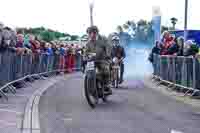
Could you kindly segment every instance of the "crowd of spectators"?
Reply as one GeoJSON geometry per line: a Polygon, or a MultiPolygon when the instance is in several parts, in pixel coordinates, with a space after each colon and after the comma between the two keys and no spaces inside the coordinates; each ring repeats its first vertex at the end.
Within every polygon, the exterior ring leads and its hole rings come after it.
{"type": "Polygon", "coordinates": [[[51,41],[53,42],[46,42],[43,40],[38,39],[36,36],[29,34],[26,35],[18,33],[14,30],[8,27],[4,27],[4,26],[1,22],[0,25],[0,54],[2,54],[6,52],[14,52],[19,55],[28,54],[33,54],[31,55],[40,54],[45,54],[50,56],[59,55],[58,61],[59,59],[59,65],[60,69],[64,69],[67,67],[70,72],[71,72],[73,67],[74,68],[80,67],[80,65],[79,63],[75,63],[76,59],[78,61],[80,61],[81,50],[82,48],[80,45],[76,44],[69,44],[61,42],[51,41]]]}
{"type": "Polygon", "coordinates": [[[191,40],[187,40],[185,43],[183,37],[176,37],[168,32],[169,31],[165,31],[162,36],[162,39],[160,41],[156,41],[156,43],[152,50],[152,51],[149,57],[149,61],[152,62],[153,62],[153,54],[156,54],[164,56],[164,55],[171,56],[186,56],[186,57],[190,56],[194,57],[199,56],[199,48],[197,44],[193,41],[191,40]]]}

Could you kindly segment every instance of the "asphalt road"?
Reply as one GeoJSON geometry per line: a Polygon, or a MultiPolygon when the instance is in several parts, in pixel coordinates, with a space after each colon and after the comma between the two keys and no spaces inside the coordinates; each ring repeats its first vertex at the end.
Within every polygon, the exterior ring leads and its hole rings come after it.
{"type": "Polygon", "coordinates": [[[173,133],[172,130],[180,131],[183,133],[200,133],[200,113],[196,112],[191,106],[175,100],[156,91],[145,86],[143,80],[138,78],[133,78],[127,79],[125,83],[118,90],[113,90],[114,94],[109,97],[109,103],[101,103],[93,110],[89,107],[84,96],[83,83],[83,77],[80,73],[76,73],[57,83],[53,86],[42,96],[39,106],[40,117],[41,133],[173,133]]]}

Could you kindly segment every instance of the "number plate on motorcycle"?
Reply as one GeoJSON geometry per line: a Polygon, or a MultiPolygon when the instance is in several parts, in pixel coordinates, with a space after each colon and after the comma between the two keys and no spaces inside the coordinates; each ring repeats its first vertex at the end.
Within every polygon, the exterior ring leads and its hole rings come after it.
{"type": "Polygon", "coordinates": [[[119,69],[121,67],[117,66],[113,66],[114,69],[119,69]]]}
{"type": "Polygon", "coordinates": [[[94,62],[87,62],[87,67],[86,65],[87,70],[94,70],[95,64],[94,66],[94,62]]]}

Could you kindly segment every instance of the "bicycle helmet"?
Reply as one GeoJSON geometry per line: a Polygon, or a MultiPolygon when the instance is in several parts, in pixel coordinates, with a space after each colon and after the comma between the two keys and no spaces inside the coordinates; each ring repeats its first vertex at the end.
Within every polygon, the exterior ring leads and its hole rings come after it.
{"type": "Polygon", "coordinates": [[[121,39],[117,36],[113,36],[112,39],[112,41],[119,41],[121,39]]]}

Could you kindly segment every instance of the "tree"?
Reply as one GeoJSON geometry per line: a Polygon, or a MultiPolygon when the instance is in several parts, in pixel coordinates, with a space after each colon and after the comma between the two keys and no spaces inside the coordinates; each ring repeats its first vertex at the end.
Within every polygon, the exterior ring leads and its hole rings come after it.
{"type": "Polygon", "coordinates": [[[136,25],[135,21],[131,20],[133,21],[129,21],[127,22],[130,26],[133,31],[135,31],[137,26],[136,25]]]}
{"type": "Polygon", "coordinates": [[[80,37],[82,38],[86,38],[88,35],[85,34],[80,37]]]}
{"type": "Polygon", "coordinates": [[[169,29],[169,27],[165,26],[161,26],[161,33],[165,32],[163,31],[168,31],[169,29]]]}
{"type": "Polygon", "coordinates": [[[76,41],[80,38],[79,37],[78,35],[71,35],[71,41],[76,41]]]}
{"type": "Polygon", "coordinates": [[[129,25],[127,24],[123,24],[123,28],[124,30],[128,30],[129,29],[129,25]]]}
{"type": "Polygon", "coordinates": [[[122,26],[118,25],[120,26],[117,26],[117,31],[119,32],[123,32],[123,30],[122,26]]]}
{"type": "Polygon", "coordinates": [[[141,41],[147,41],[148,35],[147,33],[148,29],[148,22],[145,20],[142,19],[137,22],[136,33],[136,38],[141,41]]]}
{"type": "Polygon", "coordinates": [[[43,40],[49,42],[54,40],[55,38],[55,36],[53,32],[45,31],[40,34],[42,39],[43,40]]]}
{"type": "Polygon", "coordinates": [[[176,22],[177,24],[178,19],[174,17],[173,17],[170,19],[173,26],[173,30],[175,30],[176,22]]]}
{"type": "Polygon", "coordinates": [[[146,26],[148,22],[145,20],[142,19],[138,21],[137,24],[139,26],[146,26]]]}

